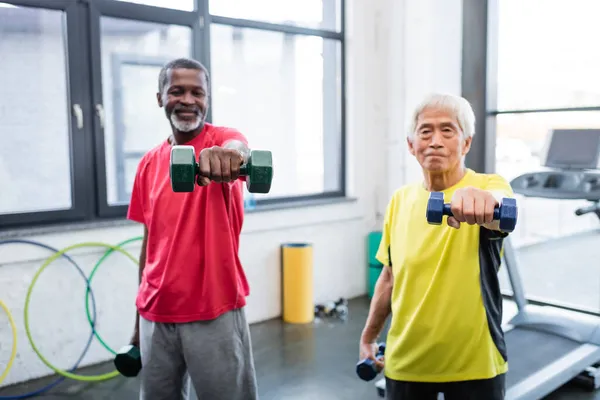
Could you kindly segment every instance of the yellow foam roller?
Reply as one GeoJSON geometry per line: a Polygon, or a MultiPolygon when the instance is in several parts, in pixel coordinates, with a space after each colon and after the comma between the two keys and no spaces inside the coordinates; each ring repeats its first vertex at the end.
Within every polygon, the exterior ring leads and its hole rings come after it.
{"type": "Polygon", "coordinates": [[[312,322],[314,318],[313,283],[313,250],[311,244],[301,243],[291,243],[282,245],[282,296],[283,318],[284,322],[299,324],[312,322]]]}

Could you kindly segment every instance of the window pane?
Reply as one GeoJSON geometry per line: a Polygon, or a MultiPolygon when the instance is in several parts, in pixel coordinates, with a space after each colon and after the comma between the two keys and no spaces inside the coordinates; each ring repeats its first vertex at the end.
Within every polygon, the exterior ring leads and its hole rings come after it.
{"type": "Polygon", "coordinates": [[[110,205],[128,203],[130,198],[132,185],[138,163],[142,155],[170,135],[170,127],[162,109],[158,107],[156,98],[159,70],[171,59],[179,57],[189,57],[191,53],[191,29],[187,27],[150,23],[103,17],[101,21],[102,80],[105,115],[105,126],[104,130],[106,155],[107,200],[110,205]]]}
{"type": "Polygon", "coordinates": [[[226,0],[209,0],[209,12],[213,15],[273,23],[293,25],[317,29],[341,31],[341,7],[340,0],[226,0]]]}
{"type": "Polygon", "coordinates": [[[580,106],[600,106],[600,82],[597,78],[597,66],[600,61],[600,54],[595,50],[597,42],[597,17],[600,13],[600,2],[596,0],[576,0],[566,3],[562,0],[501,0],[499,5],[498,80],[498,108],[503,110],[510,109],[562,108],[580,106]]]}
{"type": "Polygon", "coordinates": [[[117,0],[122,1],[139,4],[152,6],[166,8],[175,9],[185,11],[195,11],[195,0],[117,0]]]}
{"type": "Polygon", "coordinates": [[[213,120],[216,124],[229,126],[239,129],[247,136],[252,148],[270,150],[273,154],[275,174],[270,194],[261,196],[275,197],[307,195],[340,190],[341,120],[340,106],[341,102],[340,53],[339,42],[313,37],[214,25],[211,29],[213,100],[213,120]]]}
{"type": "Polygon", "coordinates": [[[0,210],[1,214],[67,209],[72,208],[71,187],[70,121],[66,60],[65,17],[62,11],[14,7],[0,7],[0,54],[4,55],[0,64],[0,92],[0,130],[2,141],[0,148],[0,181],[3,189],[0,198],[0,210]]]}
{"type": "MultiPolygon", "coordinates": [[[[512,244],[517,248],[521,264],[520,272],[527,294],[531,296],[600,310],[600,277],[596,268],[600,253],[598,230],[600,219],[593,213],[576,216],[575,209],[593,204],[584,200],[558,200],[538,198],[526,198],[517,194],[519,209],[519,221],[515,230],[511,235],[512,244]]],[[[600,128],[600,112],[581,112],[534,113],[528,114],[501,114],[496,117],[497,134],[496,161],[496,171],[510,181],[521,174],[546,169],[541,167],[542,153],[546,137],[552,129],[600,128]]],[[[503,290],[511,290],[505,271],[501,271],[503,290]]]]}

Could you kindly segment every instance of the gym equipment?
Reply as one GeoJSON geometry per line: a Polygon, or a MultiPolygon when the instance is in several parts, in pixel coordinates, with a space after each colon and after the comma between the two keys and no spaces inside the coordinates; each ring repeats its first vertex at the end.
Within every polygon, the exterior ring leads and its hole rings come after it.
{"type": "Polygon", "coordinates": [[[348,302],[345,298],[341,298],[339,299],[334,304],[335,306],[331,312],[331,315],[336,317],[342,320],[346,320],[348,316],[348,302]]]}
{"type": "MultiPolygon", "coordinates": [[[[170,175],[172,190],[175,192],[193,192],[199,172],[199,167],[193,146],[185,145],[172,146],[170,160],[170,175]]],[[[245,177],[247,188],[250,193],[269,193],[273,176],[272,155],[270,151],[252,150],[248,162],[240,167],[240,176],[245,177]]]]}
{"type": "Polygon", "coordinates": [[[599,167],[598,163],[600,150],[600,129],[557,129],[551,131],[546,139],[545,145],[541,155],[542,159],[541,163],[545,167],[553,169],[578,171],[589,170],[595,170],[599,167]]]}
{"type": "MultiPolygon", "coordinates": [[[[516,201],[516,199],[508,198],[503,198],[501,205],[494,208],[494,220],[500,220],[500,229],[505,232],[512,232],[515,228],[517,221],[518,211],[516,201]]],[[[428,223],[435,225],[441,225],[444,216],[453,216],[450,203],[444,203],[444,194],[441,192],[431,192],[427,206],[426,216],[428,223]]]]}
{"type": "Polygon", "coordinates": [[[596,200],[592,202],[593,204],[587,207],[582,207],[575,210],[575,214],[578,216],[584,215],[593,212],[600,220],[600,202],[596,200]]]}
{"type": "Polygon", "coordinates": [[[282,318],[285,323],[300,324],[310,323],[314,321],[314,306],[313,295],[314,291],[313,282],[313,248],[311,244],[305,243],[283,243],[281,247],[282,303],[282,318]]]}
{"type": "Polygon", "coordinates": [[[367,241],[367,287],[367,291],[369,299],[372,299],[377,281],[383,269],[383,265],[377,260],[376,256],[382,237],[382,231],[372,231],[368,234],[367,241]]]}
{"type": "Polygon", "coordinates": [[[328,317],[333,318],[338,318],[342,320],[346,320],[348,313],[348,302],[345,298],[340,298],[336,301],[329,301],[323,304],[319,304],[315,305],[315,317],[320,318],[324,318],[328,317]]]}
{"type": "Polygon", "coordinates": [[[126,345],[120,349],[116,356],[114,360],[114,364],[116,368],[123,376],[128,377],[134,377],[138,375],[142,368],[141,358],[140,351],[138,347],[133,345],[126,345]]]}
{"type": "MultiPolygon", "coordinates": [[[[600,360],[600,318],[550,305],[538,306],[528,303],[520,276],[517,257],[508,236],[504,244],[504,260],[518,312],[504,327],[509,363],[506,400],[536,400],[544,397],[571,380],[583,383],[590,391],[600,387],[600,369],[596,368],[600,360]]],[[[530,197],[554,199],[585,199],[597,204],[600,199],[600,173],[585,170],[586,166],[595,169],[598,164],[598,150],[600,146],[600,130],[558,130],[549,135],[544,165],[554,169],[543,171],[526,173],[512,180],[511,185],[515,193],[530,197]]]]}
{"type": "Polygon", "coordinates": [[[11,328],[12,334],[12,341],[13,341],[11,353],[8,363],[6,365],[5,369],[0,376],[0,385],[8,375],[16,358],[17,352],[17,331],[16,324],[12,315],[9,309],[4,302],[0,299],[0,308],[4,311],[8,318],[9,324],[11,328]]]}
{"type": "Polygon", "coordinates": [[[54,261],[68,251],[84,247],[100,247],[111,248],[123,254],[133,261],[136,266],[139,262],[128,252],[116,246],[99,242],[87,242],[69,246],[55,253],[54,255],[47,258],[35,274],[26,295],[24,310],[24,316],[25,330],[30,344],[32,348],[42,362],[51,369],[58,374],[71,379],[79,381],[92,382],[98,382],[114,378],[119,375],[119,371],[116,370],[108,373],[94,376],[85,376],[62,370],[51,364],[41,353],[37,347],[32,337],[29,322],[29,308],[32,292],[36,282],[43,271],[54,261]]]}
{"type": "MultiPolygon", "coordinates": [[[[373,360],[369,359],[363,359],[357,363],[356,368],[356,372],[360,379],[366,381],[370,381],[374,379],[381,371],[376,366],[373,360]]],[[[378,351],[375,356],[377,360],[381,359],[384,355],[386,346],[383,342],[378,344],[378,351]]]]}
{"type": "MultiPolygon", "coordinates": [[[[77,369],[88,351],[94,337],[93,334],[95,325],[96,313],[96,304],[93,291],[89,287],[89,283],[85,274],[79,266],[72,258],[65,254],[62,254],[61,257],[66,259],[70,264],[74,266],[86,282],[91,295],[93,312],[93,318],[91,322],[92,332],[89,337],[85,348],[79,358],[71,369],[72,372],[77,369]]],[[[0,400],[20,400],[36,396],[45,392],[53,388],[65,380],[66,378],[61,376],[56,380],[46,386],[34,391],[20,395],[4,396],[0,396],[0,400]]],[[[0,241],[0,245],[11,244],[27,244],[42,248],[57,253],[59,250],[39,242],[25,239],[8,239],[0,241]]]]}

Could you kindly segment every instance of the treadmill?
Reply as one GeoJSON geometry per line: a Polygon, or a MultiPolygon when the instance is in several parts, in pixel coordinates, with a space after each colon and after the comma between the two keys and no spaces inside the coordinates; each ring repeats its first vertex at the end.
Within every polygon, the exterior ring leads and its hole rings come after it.
{"type": "MultiPolygon", "coordinates": [[[[600,386],[600,317],[574,311],[569,311],[553,306],[535,306],[528,303],[518,271],[520,267],[509,237],[504,241],[504,260],[518,312],[504,327],[509,366],[506,383],[507,387],[506,400],[539,400],[573,379],[592,391],[600,386]]],[[[523,196],[552,199],[581,199],[590,201],[592,205],[575,210],[576,216],[594,212],[600,219],[600,174],[598,167],[600,148],[600,130],[590,129],[552,130],[547,139],[542,165],[546,170],[522,174],[511,181],[514,192],[523,196]]]]}
{"type": "MultiPolygon", "coordinates": [[[[539,400],[548,395],[569,381],[575,381],[584,385],[589,391],[600,388],[600,318],[585,313],[567,310],[550,305],[540,306],[529,304],[525,296],[522,281],[518,272],[520,267],[509,235],[504,242],[503,258],[518,311],[514,317],[503,326],[508,356],[509,370],[507,374],[505,400],[539,400]]],[[[592,205],[575,210],[576,216],[594,212],[600,220],[600,172],[598,166],[600,151],[600,130],[581,129],[577,130],[554,130],[550,132],[545,147],[542,164],[545,170],[523,174],[510,181],[514,192],[523,196],[553,199],[581,199],[590,201],[592,205]]],[[[385,379],[381,378],[375,384],[379,397],[385,397],[385,379]]],[[[437,399],[444,399],[441,393],[437,399]]]]}

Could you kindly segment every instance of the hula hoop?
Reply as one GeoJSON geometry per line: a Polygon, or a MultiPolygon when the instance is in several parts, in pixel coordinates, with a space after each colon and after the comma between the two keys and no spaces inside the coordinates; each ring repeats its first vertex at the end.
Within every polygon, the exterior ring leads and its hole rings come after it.
{"type": "MultiPolygon", "coordinates": [[[[104,254],[98,261],[92,270],[89,276],[88,281],[90,282],[90,286],[88,286],[86,293],[85,304],[88,321],[91,325],[93,323],[91,317],[89,307],[89,296],[90,292],[91,282],[95,274],[99,267],[105,260],[109,255],[115,251],[114,249],[110,248],[104,254]]],[[[117,353],[109,346],[105,342],[100,336],[98,332],[94,329],[94,335],[103,347],[114,355],[117,353]]],[[[128,243],[143,239],[143,237],[139,236],[124,241],[117,244],[116,247],[121,248],[128,243]]]]}
{"type": "Polygon", "coordinates": [[[10,358],[6,367],[2,374],[0,376],[0,385],[4,381],[12,367],[13,364],[16,358],[17,352],[17,331],[16,324],[12,315],[9,309],[4,302],[0,299],[0,306],[8,317],[9,323],[11,327],[13,344],[10,358]]]}
{"type": "MultiPolygon", "coordinates": [[[[63,253],[61,257],[66,259],[71,265],[75,267],[78,272],[84,280],[91,293],[94,318],[94,322],[92,326],[92,332],[89,336],[86,346],[76,362],[71,369],[71,371],[75,371],[87,353],[94,337],[93,335],[93,331],[95,327],[96,313],[96,303],[94,293],[89,286],[89,282],[85,274],[81,268],[72,258],[63,253]]],[[[20,400],[36,396],[45,392],[53,388],[65,380],[66,378],[62,376],[49,384],[39,389],[24,394],[5,396],[0,396],[0,400],[20,400]]],[[[52,247],[37,241],[22,239],[9,239],[0,241],[0,245],[13,244],[27,244],[43,248],[56,253],[58,250],[52,247]]]]}
{"type": "Polygon", "coordinates": [[[113,245],[100,242],[87,242],[69,246],[59,251],[52,256],[48,257],[36,273],[28,289],[25,301],[24,314],[25,329],[30,345],[42,362],[56,373],[70,379],[78,381],[93,382],[98,382],[111,379],[121,375],[116,369],[109,373],[91,376],[81,375],[62,370],[49,362],[41,353],[35,344],[30,330],[29,321],[29,306],[33,289],[40,275],[49,265],[63,254],[71,250],[84,247],[101,247],[110,248],[121,253],[131,259],[135,263],[139,263],[131,254],[124,250],[113,245]]]}

